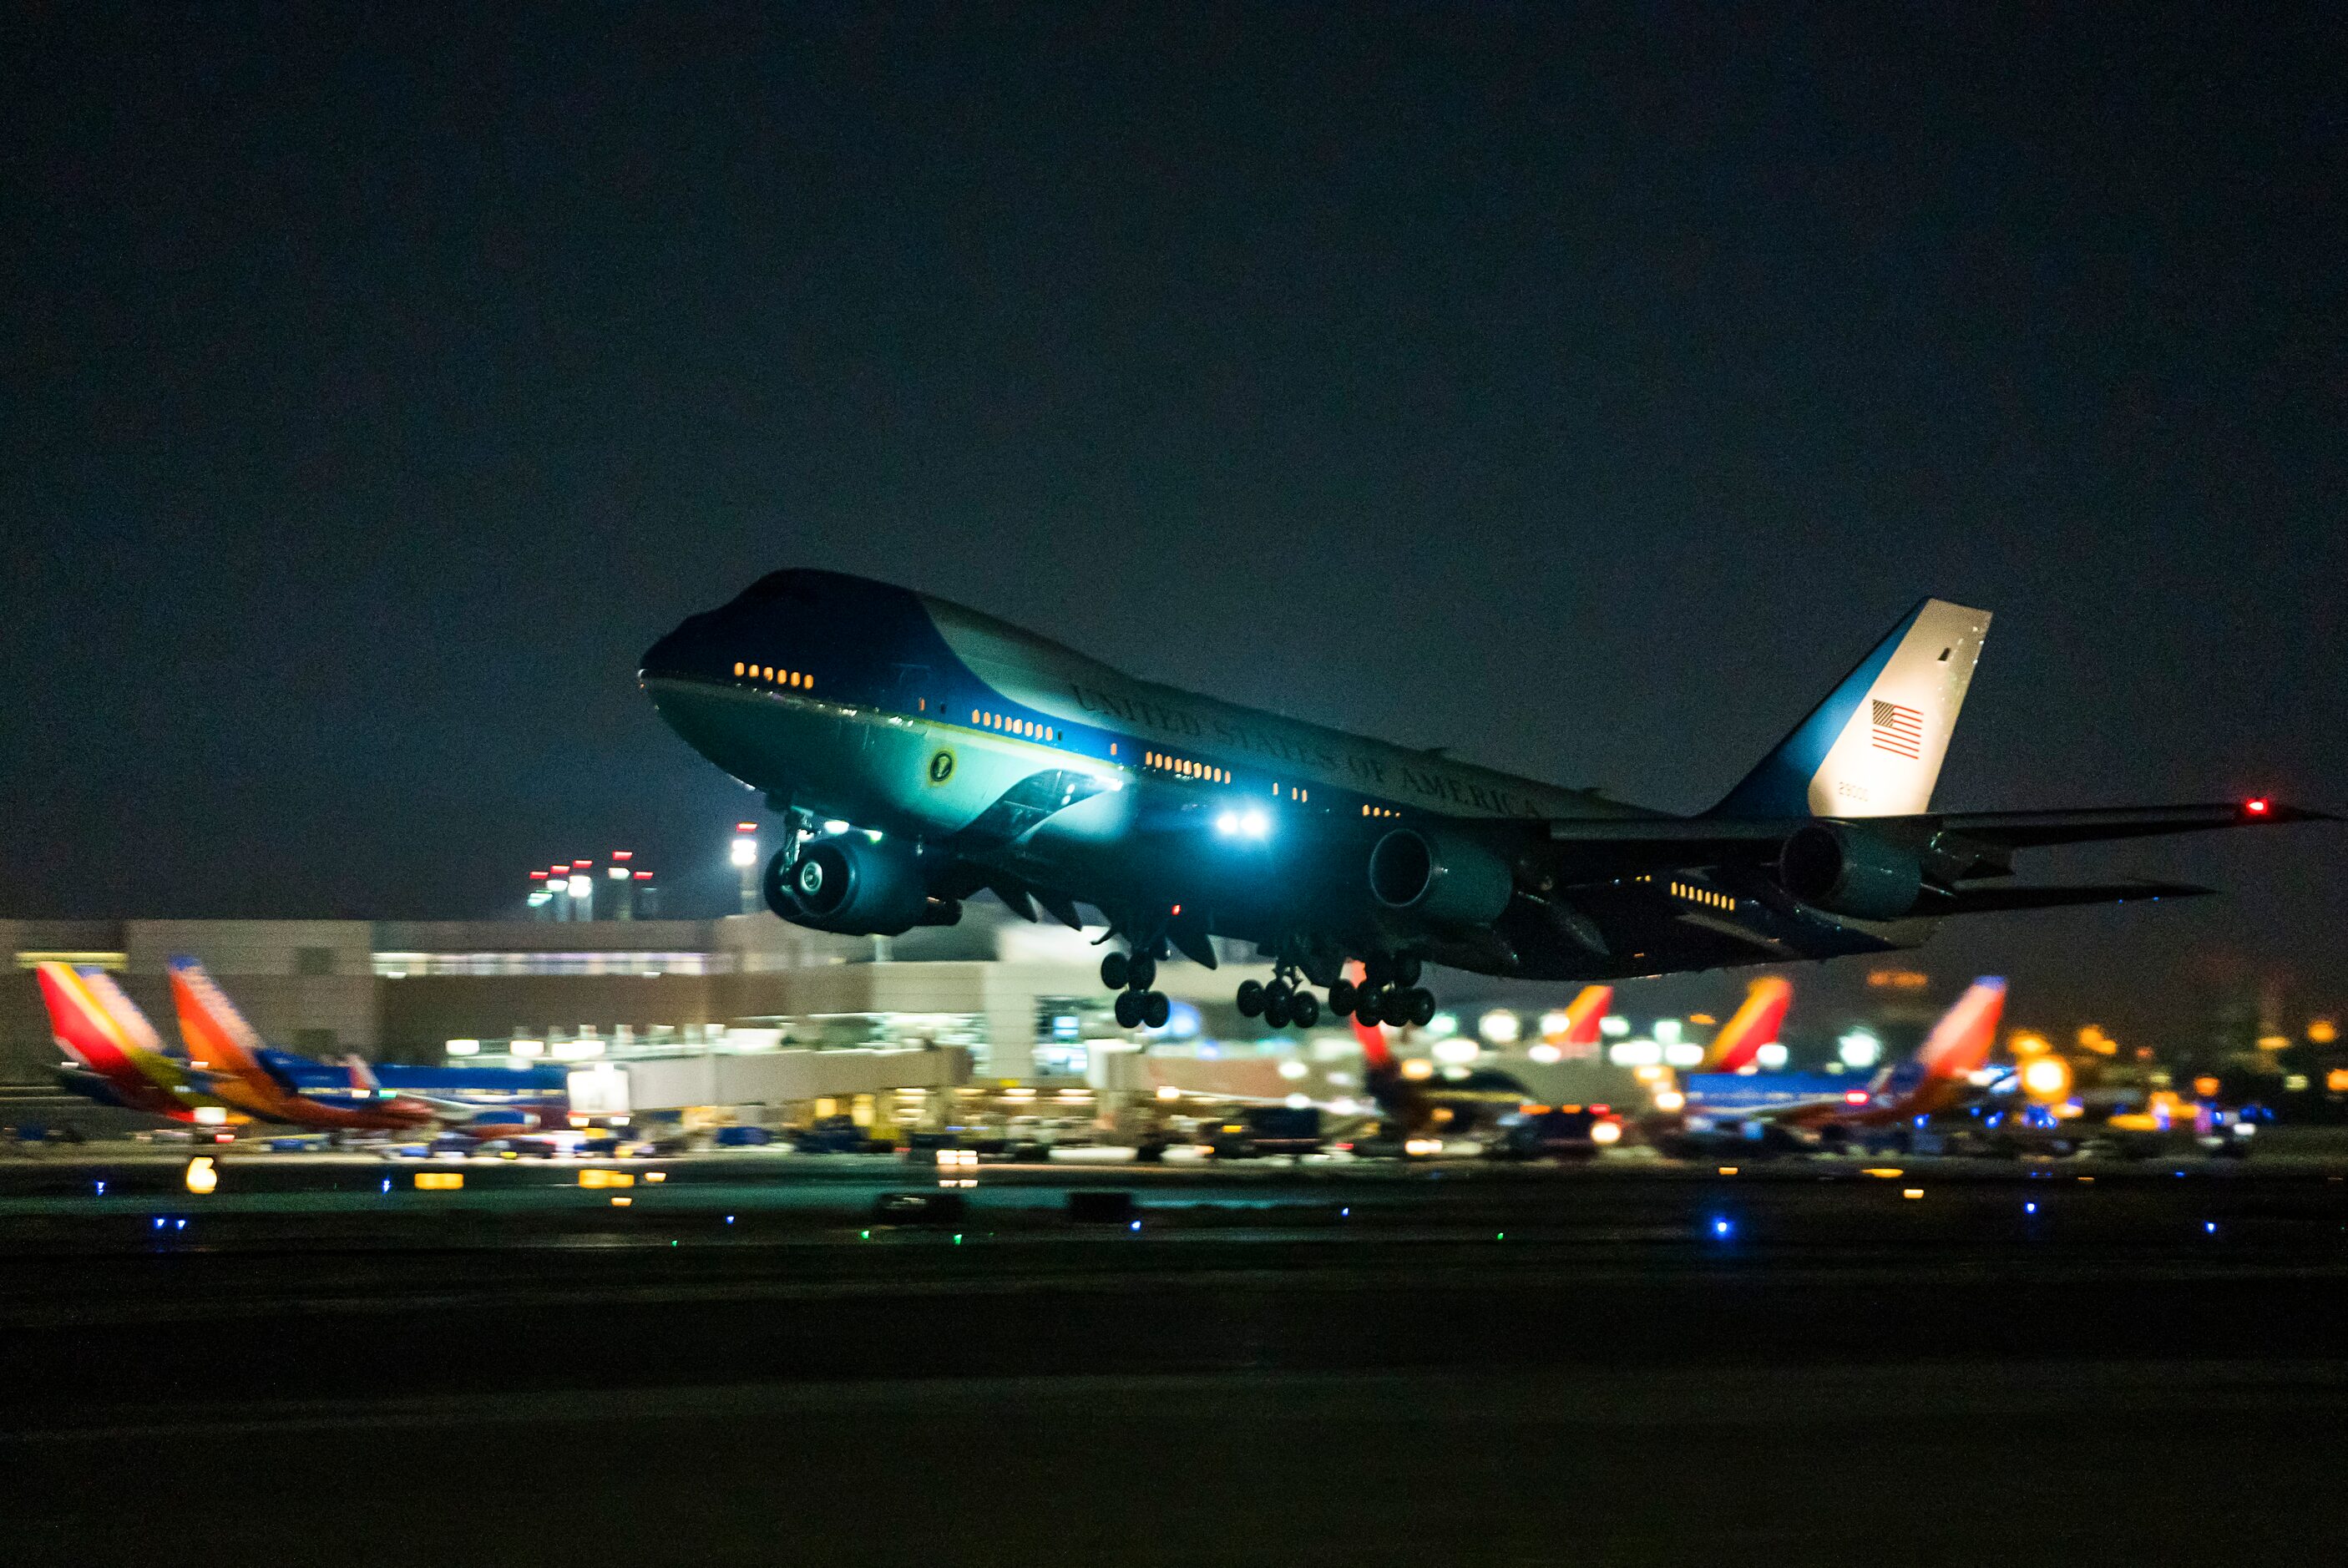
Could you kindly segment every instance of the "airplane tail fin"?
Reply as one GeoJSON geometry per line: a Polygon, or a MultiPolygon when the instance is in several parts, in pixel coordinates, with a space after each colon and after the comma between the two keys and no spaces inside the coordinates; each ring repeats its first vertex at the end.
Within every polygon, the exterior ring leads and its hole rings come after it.
{"type": "Polygon", "coordinates": [[[1983,977],[1977,980],[1938,1023],[1918,1052],[1916,1058],[1929,1078],[1960,1079],[1985,1066],[1993,1045],[2006,993],[2006,981],[1996,977],[1983,977]]]}
{"type": "Polygon", "coordinates": [[[1562,1038],[1550,1043],[1578,1047],[1594,1046],[1600,1038],[1601,1026],[1610,1009],[1613,988],[1608,985],[1593,985],[1584,987],[1566,1008],[1568,1026],[1562,1038]]]}
{"type": "Polygon", "coordinates": [[[96,966],[82,966],[77,972],[97,1004],[114,1020],[127,1044],[161,1057],[169,1054],[157,1031],[142,1009],[126,995],[113,975],[96,966]]]}
{"type": "Polygon", "coordinates": [[[1991,620],[1990,613],[1928,598],[1912,610],[1818,707],[1713,810],[1711,815],[1733,818],[1822,816],[1848,818],[1910,815],[1925,812],[1991,620]]]}
{"type": "Polygon", "coordinates": [[[1761,1047],[1776,1040],[1793,994],[1790,983],[1779,976],[1765,976],[1754,981],[1743,1004],[1717,1033],[1708,1047],[1704,1071],[1732,1073],[1754,1062],[1761,1047]]]}
{"type": "Polygon", "coordinates": [[[380,1088],[380,1080],[366,1059],[355,1054],[348,1054],[344,1059],[351,1088],[355,1090],[375,1091],[380,1088]]]}
{"type": "Polygon", "coordinates": [[[169,961],[168,967],[181,1038],[191,1059],[199,1068],[246,1077],[267,1076],[260,1055],[264,1042],[196,959],[179,956],[169,961]]]}
{"type": "Polygon", "coordinates": [[[119,1022],[91,990],[85,975],[64,962],[42,962],[36,967],[36,976],[57,1047],[77,1064],[108,1078],[136,1072],[126,1048],[134,1043],[126,1037],[119,1022]]]}

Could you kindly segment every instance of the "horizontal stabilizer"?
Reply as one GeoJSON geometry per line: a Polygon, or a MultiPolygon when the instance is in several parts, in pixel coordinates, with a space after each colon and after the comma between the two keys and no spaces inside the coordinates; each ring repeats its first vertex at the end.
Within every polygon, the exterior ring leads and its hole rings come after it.
{"type": "Polygon", "coordinates": [[[2217,890],[2188,884],[2140,882],[2087,886],[2003,886],[1966,888],[1931,900],[1916,913],[1933,915],[1974,913],[2206,896],[2217,890]]]}

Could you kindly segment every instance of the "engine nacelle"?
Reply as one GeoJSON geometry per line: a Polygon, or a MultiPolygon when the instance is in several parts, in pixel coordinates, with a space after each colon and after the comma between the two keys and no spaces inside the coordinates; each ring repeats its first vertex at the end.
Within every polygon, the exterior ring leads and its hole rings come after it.
{"type": "Polygon", "coordinates": [[[930,896],[918,847],[907,841],[875,840],[859,831],[815,839],[801,846],[794,861],[779,851],[769,863],[763,881],[767,904],[781,918],[800,925],[838,934],[894,936],[917,924],[954,924],[960,914],[959,903],[930,896]]]}
{"type": "Polygon", "coordinates": [[[1789,836],[1780,852],[1778,866],[1780,882],[1794,898],[1816,908],[1857,919],[1890,920],[1908,914],[1916,907],[1923,883],[1919,853],[1835,823],[1807,824],[1789,836]]]}
{"type": "Polygon", "coordinates": [[[1441,831],[1430,833],[1406,828],[1390,830],[1376,841],[1368,861],[1368,880],[1374,897],[1386,908],[1405,912],[1437,924],[1481,926],[1499,917],[1513,893],[1513,876],[1505,859],[1471,840],[1441,831]]]}

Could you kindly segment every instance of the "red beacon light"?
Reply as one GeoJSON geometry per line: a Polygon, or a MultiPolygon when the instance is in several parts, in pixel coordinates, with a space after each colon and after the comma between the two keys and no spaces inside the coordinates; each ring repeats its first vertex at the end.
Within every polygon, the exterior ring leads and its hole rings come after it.
{"type": "Polygon", "coordinates": [[[550,873],[545,871],[533,871],[529,873],[530,880],[547,880],[550,873]]]}
{"type": "Polygon", "coordinates": [[[636,871],[632,874],[634,881],[647,881],[653,879],[654,873],[648,871],[636,871]]]}
{"type": "Polygon", "coordinates": [[[2264,797],[2251,798],[2244,803],[2243,809],[2249,816],[2263,816],[2269,814],[2271,808],[2271,800],[2264,797]]]}
{"type": "Polygon", "coordinates": [[[1853,1106],[1862,1106],[1868,1103],[1870,1097],[1866,1090],[1852,1089],[1845,1092],[1844,1099],[1847,1104],[1853,1106]]]}

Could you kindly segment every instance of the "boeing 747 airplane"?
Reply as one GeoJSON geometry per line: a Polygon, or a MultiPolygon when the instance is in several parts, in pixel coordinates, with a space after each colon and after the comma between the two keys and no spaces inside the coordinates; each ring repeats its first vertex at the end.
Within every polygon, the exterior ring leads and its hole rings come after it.
{"type": "Polygon", "coordinates": [[[1715,809],[1681,817],[1222,702],[1128,676],[1039,635],[932,595],[829,571],[785,570],[765,576],[726,605],[689,618],[644,654],[639,678],[665,723],[786,819],[787,841],[765,871],[766,900],[782,918],[830,933],[887,934],[957,921],[962,902],[986,889],[1031,920],[1038,907],[1076,928],[1081,903],[1101,911],[1117,943],[1100,969],[1126,1027],[1166,1022],[1156,965],[1175,951],[1212,967],[1216,935],[1255,944],[1277,975],[1240,999],[1272,1025],[1317,1021],[1321,986],[1334,1011],[1397,1025],[1426,1022],[1437,1005],[1419,979],[1423,961],[1497,975],[1578,982],[1913,948],[1950,916],[2202,893],[2209,890],[2157,882],[2034,887],[2011,881],[2015,852],[2051,845],[2310,820],[2322,815],[2270,801],[2047,810],[1935,812],[1930,799],[1991,615],[1934,598],[1921,603],[1715,809]],[[1343,974],[1349,958],[1366,966],[1358,987],[1343,974]]]}

